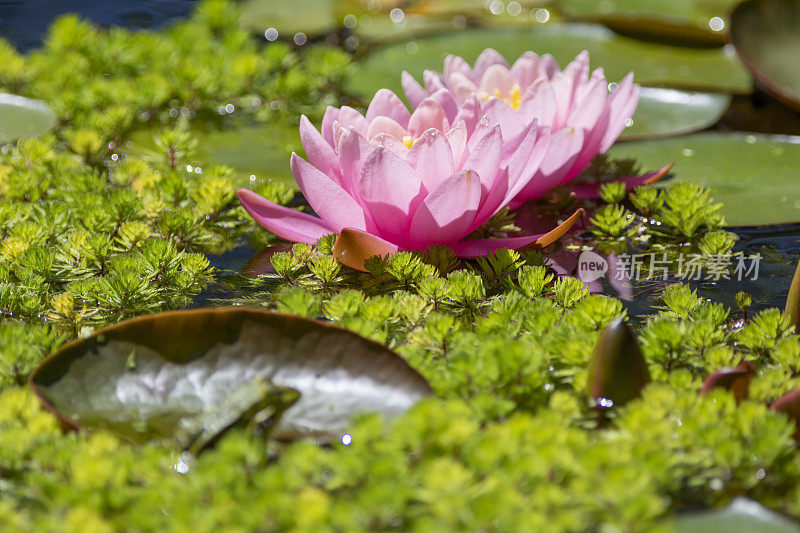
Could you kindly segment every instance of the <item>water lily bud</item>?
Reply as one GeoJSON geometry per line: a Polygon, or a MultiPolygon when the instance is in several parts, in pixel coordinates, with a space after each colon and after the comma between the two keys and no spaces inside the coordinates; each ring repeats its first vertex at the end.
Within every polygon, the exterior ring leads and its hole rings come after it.
{"type": "Polygon", "coordinates": [[[634,334],[627,324],[620,317],[610,324],[604,331],[596,346],[589,363],[588,371],[587,392],[596,402],[599,407],[610,407],[623,404],[639,396],[641,390],[650,380],[648,368],[634,334]]]}
{"type": "Polygon", "coordinates": [[[737,402],[747,399],[749,395],[749,387],[752,376],[756,373],[752,364],[748,362],[744,362],[734,367],[724,367],[708,375],[701,389],[701,394],[707,394],[712,390],[719,387],[732,391],[737,402]]]}
{"type": "Polygon", "coordinates": [[[800,331],[800,262],[799,262],[789,289],[785,309],[785,314],[790,318],[791,324],[795,326],[795,331],[800,331]]]}
{"type": "Polygon", "coordinates": [[[770,409],[781,412],[791,419],[795,422],[795,431],[793,435],[794,439],[800,442],[800,389],[796,389],[783,395],[770,405],[770,409]]]}

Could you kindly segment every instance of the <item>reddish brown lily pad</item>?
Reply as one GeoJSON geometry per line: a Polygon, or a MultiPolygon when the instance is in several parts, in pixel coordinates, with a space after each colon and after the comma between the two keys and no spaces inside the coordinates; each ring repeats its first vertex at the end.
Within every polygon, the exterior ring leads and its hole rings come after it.
{"type": "Polygon", "coordinates": [[[765,89],[787,104],[800,110],[800,65],[797,54],[800,43],[800,0],[747,0],[736,7],[731,16],[731,39],[740,58],[756,79],[765,89]]]}
{"type": "Polygon", "coordinates": [[[275,432],[282,438],[300,434],[339,435],[346,430],[353,415],[363,412],[378,412],[391,418],[432,392],[426,381],[401,358],[379,344],[344,329],[305,318],[253,309],[224,308],[169,312],[132,319],[101,330],[87,338],[68,343],[46,359],[31,376],[30,383],[43,402],[73,428],[97,428],[109,430],[136,442],[158,439],[176,441],[185,446],[185,431],[192,432],[190,441],[215,438],[215,430],[222,431],[237,424],[249,411],[253,417],[267,408],[275,419],[282,409],[291,405],[277,421],[275,432]],[[297,390],[301,395],[293,405],[288,390],[297,390]]]}

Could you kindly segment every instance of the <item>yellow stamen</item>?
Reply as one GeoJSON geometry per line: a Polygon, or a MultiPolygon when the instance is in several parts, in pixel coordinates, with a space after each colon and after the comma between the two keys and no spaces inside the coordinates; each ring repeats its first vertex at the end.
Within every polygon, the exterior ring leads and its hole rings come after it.
{"type": "Polygon", "coordinates": [[[411,149],[414,143],[414,139],[410,136],[404,136],[402,140],[403,143],[407,149],[411,149]]]}
{"type": "Polygon", "coordinates": [[[509,94],[509,98],[507,102],[514,110],[518,110],[522,102],[522,92],[521,88],[517,83],[511,89],[509,94]]]}
{"type": "Polygon", "coordinates": [[[516,83],[510,90],[508,98],[504,97],[500,89],[496,88],[494,89],[492,94],[485,92],[479,92],[478,95],[482,100],[487,100],[492,96],[503,99],[510,106],[515,110],[518,110],[522,102],[523,93],[521,87],[516,83]]]}

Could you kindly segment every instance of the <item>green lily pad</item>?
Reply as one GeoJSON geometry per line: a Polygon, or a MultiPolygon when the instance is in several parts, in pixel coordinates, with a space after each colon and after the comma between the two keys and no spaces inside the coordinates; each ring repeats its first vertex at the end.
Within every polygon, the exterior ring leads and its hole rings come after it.
{"type": "Polygon", "coordinates": [[[359,20],[353,30],[364,42],[382,44],[399,41],[405,42],[421,36],[434,34],[439,35],[449,32],[460,31],[459,27],[453,22],[452,18],[448,19],[423,15],[406,13],[396,22],[391,20],[389,13],[384,12],[359,20]]]}
{"type": "Polygon", "coordinates": [[[46,133],[54,127],[57,121],[57,117],[49,108],[45,102],[30,99],[15,95],[0,93],[0,143],[9,142],[21,138],[30,137],[46,133]]]}
{"type": "Polygon", "coordinates": [[[417,39],[412,46],[402,43],[381,47],[367,56],[361,64],[354,67],[354,75],[350,77],[349,90],[368,98],[383,86],[401,92],[400,72],[405,69],[420,80],[425,68],[441,72],[444,58],[449,54],[459,54],[472,63],[484,48],[493,47],[511,62],[527,50],[552,54],[563,67],[584,49],[590,52],[593,67],[603,67],[609,80],[619,80],[632,70],[635,74],[636,81],[643,85],[657,85],[720,92],[749,93],[751,84],[750,76],[732,52],[724,48],[708,49],[692,49],[642,42],[619,36],[599,25],[564,23],[552,23],[528,29],[477,29],[439,36],[417,39]]]}
{"type": "Polygon", "coordinates": [[[682,91],[673,89],[645,87],[641,89],[639,103],[631,125],[623,132],[622,139],[628,140],[667,137],[686,134],[701,130],[716,123],[726,111],[731,101],[731,95],[716,93],[682,91]]]}
{"type": "Polygon", "coordinates": [[[299,434],[340,435],[346,430],[353,415],[363,412],[377,412],[390,417],[398,414],[432,391],[426,381],[399,357],[383,346],[349,331],[305,318],[252,309],[220,308],[170,312],[137,318],[101,330],[87,338],[68,343],[46,359],[31,376],[31,384],[44,403],[62,417],[69,426],[107,429],[136,442],[167,438],[180,444],[203,447],[226,428],[262,417],[283,413],[274,430],[283,438],[299,434]],[[301,394],[299,399],[292,396],[292,388],[301,394]]]}
{"type": "Polygon", "coordinates": [[[254,175],[260,178],[267,178],[296,187],[296,183],[289,166],[291,151],[303,153],[297,126],[279,127],[272,125],[259,125],[237,127],[229,129],[200,131],[195,135],[198,141],[197,154],[201,160],[232,167],[240,177],[254,175]]]}
{"type": "Polygon", "coordinates": [[[731,15],[731,37],[737,52],[745,64],[764,88],[786,103],[800,110],[800,63],[797,56],[797,52],[800,45],[800,0],[748,0],[739,5],[731,15]]]}
{"type": "MultiPolygon", "coordinates": [[[[303,154],[303,148],[300,142],[298,126],[286,126],[271,124],[236,124],[221,128],[205,124],[191,124],[191,134],[197,142],[194,159],[207,164],[230,166],[238,178],[244,182],[251,176],[282,182],[296,189],[296,182],[291,172],[289,164],[291,151],[303,154]]],[[[143,156],[155,150],[154,136],[158,130],[149,128],[136,131],[129,135],[129,142],[126,146],[126,151],[134,155],[143,156]]]]}
{"type": "Polygon", "coordinates": [[[256,32],[263,34],[269,27],[278,30],[278,36],[287,37],[302,32],[308,35],[319,35],[334,31],[342,22],[336,15],[336,0],[293,0],[289,2],[270,0],[246,0],[241,4],[242,14],[242,20],[246,26],[256,32]]]}
{"type": "Polygon", "coordinates": [[[742,533],[800,533],[800,527],[756,502],[743,497],[737,497],[727,508],[699,513],[688,514],[675,518],[671,523],[671,530],[677,533],[727,533],[731,532],[742,533]]]}
{"type": "Polygon", "coordinates": [[[643,168],[656,168],[670,162],[675,161],[674,174],[681,180],[692,180],[712,188],[714,199],[725,204],[722,211],[729,225],[757,225],[800,221],[800,137],[712,132],[660,140],[619,143],[608,152],[612,157],[635,158],[642,163],[643,168]]]}
{"type": "Polygon", "coordinates": [[[614,30],[634,35],[642,35],[650,38],[658,37],[676,41],[705,44],[724,44],[727,37],[727,15],[739,0],[558,0],[559,7],[569,17],[600,22],[614,30]]]}

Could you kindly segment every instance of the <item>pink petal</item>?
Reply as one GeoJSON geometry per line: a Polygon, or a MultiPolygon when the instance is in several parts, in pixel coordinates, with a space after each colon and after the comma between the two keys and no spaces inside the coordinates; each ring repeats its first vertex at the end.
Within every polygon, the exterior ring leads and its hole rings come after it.
{"type": "Polygon", "coordinates": [[[490,66],[485,72],[482,77],[479,86],[479,90],[487,93],[491,95],[498,89],[503,97],[508,95],[515,84],[515,82],[508,68],[498,64],[490,66]]]}
{"type": "Polygon", "coordinates": [[[523,100],[518,110],[519,114],[529,119],[536,119],[539,125],[553,127],[555,123],[556,113],[556,99],[552,82],[546,79],[541,78],[528,88],[523,95],[523,100]]]}
{"type": "Polygon", "coordinates": [[[473,74],[475,77],[474,81],[477,83],[483,76],[487,69],[493,65],[500,65],[509,68],[508,64],[504,57],[495,50],[490,48],[487,48],[480,54],[475,63],[473,74]]]}
{"type": "Polygon", "coordinates": [[[438,102],[445,112],[448,122],[453,123],[455,117],[459,111],[459,107],[451,92],[447,89],[443,88],[438,90],[431,95],[431,98],[438,102]]]}
{"type": "Polygon", "coordinates": [[[576,101],[567,120],[567,124],[571,126],[589,129],[593,129],[602,114],[607,103],[608,91],[608,83],[601,69],[597,69],[592,75],[590,81],[581,88],[576,95],[576,101]]]}
{"type": "Polygon", "coordinates": [[[352,196],[357,199],[358,197],[358,184],[363,163],[369,154],[375,147],[352,128],[349,128],[342,133],[339,143],[339,157],[342,179],[342,187],[352,196]]]}
{"type": "Polygon", "coordinates": [[[432,94],[440,89],[445,88],[444,82],[441,75],[431,70],[425,70],[423,74],[423,79],[425,88],[429,94],[432,94]]]}
{"type": "Polygon", "coordinates": [[[608,123],[610,111],[610,107],[604,107],[603,111],[597,122],[593,128],[589,130],[584,130],[584,144],[578,156],[569,172],[562,178],[561,183],[565,183],[581,173],[588,165],[594,157],[599,153],[601,144],[604,136],[608,128],[608,123]]]}
{"type": "Polygon", "coordinates": [[[381,134],[385,134],[393,136],[400,140],[401,140],[408,135],[408,131],[400,124],[391,118],[384,116],[377,116],[369,125],[369,127],[366,133],[366,138],[371,139],[381,134]]]}
{"type": "MultiPolygon", "coordinates": [[[[551,152],[551,146],[552,134],[548,128],[537,130],[537,136],[528,138],[524,141],[525,146],[520,149],[521,153],[528,153],[527,161],[515,180],[512,179],[508,193],[503,202],[504,204],[509,202],[519,194],[531,181],[537,177],[544,160],[551,152]],[[533,143],[532,148],[528,148],[528,144],[532,139],[533,143]]],[[[517,161],[512,161],[516,168],[517,161]]],[[[554,146],[553,151],[558,149],[554,146]]]]}
{"type": "Polygon", "coordinates": [[[526,130],[518,146],[508,159],[507,163],[510,184],[515,190],[515,194],[525,186],[526,182],[533,178],[548,150],[550,142],[550,133],[548,127],[541,130],[536,123],[532,122],[526,130]]]}
{"type": "Polygon", "coordinates": [[[478,87],[466,76],[460,72],[456,72],[447,77],[448,87],[452,92],[456,100],[459,104],[463,104],[467,99],[477,91],[478,87]]]}
{"type": "Polygon", "coordinates": [[[588,52],[583,51],[560,73],[555,75],[552,81],[556,99],[557,109],[555,123],[555,128],[560,128],[565,125],[571,109],[574,104],[574,97],[578,87],[588,80],[589,64],[589,57],[588,52]]]}
{"type": "Polygon", "coordinates": [[[576,58],[562,71],[571,78],[573,88],[578,87],[588,79],[590,59],[588,51],[584,50],[576,56],[576,58]]]}
{"type": "Polygon", "coordinates": [[[344,227],[355,227],[363,230],[367,228],[365,213],[353,197],[348,194],[343,188],[302,158],[293,153],[291,157],[291,169],[300,189],[308,202],[314,210],[327,225],[337,233],[344,227]]]}
{"type": "Polygon", "coordinates": [[[391,151],[382,147],[376,147],[367,158],[363,165],[359,182],[359,197],[371,214],[378,230],[376,234],[402,246],[407,239],[407,233],[411,216],[422,201],[423,192],[420,178],[411,166],[391,151]]]}
{"type": "Polygon", "coordinates": [[[369,105],[366,115],[366,121],[371,122],[380,116],[385,116],[392,119],[403,127],[407,126],[410,117],[410,113],[398,96],[389,89],[380,89],[375,95],[369,105]]]}
{"type": "Polygon", "coordinates": [[[416,108],[410,118],[408,129],[412,138],[417,138],[421,136],[424,131],[432,128],[443,132],[449,130],[449,122],[445,112],[440,104],[435,100],[429,97],[424,99],[416,108]]]}
{"type": "Polygon", "coordinates": [[[477,174],[483,186],[484,196],[490,191],[498,175],[503,139],[499,125],[494,127],[471,151],[462,169],[471,170],[477,174]]]}
{"type": "Polygon", "coordinates": [[[466,235],[470,226],[473,221],[479,205],[481,196],[481,184],[477,176],[468,170],[456,173],[442,181],[424,200],[414,214],[410,230],[410,242],[413,247],[420,249],[433,244],[450,244],[455,242],[466,235]]]}
{"type": "Polygon", "coordinates": [[[472,151],[483,139],[487,135],[496,127],[498,126],[497,122],[488,114],[484,114],[480,119],[473,131],[469,134],[467,144],[469,150],[472,151]]]}
{"type": "Polygon", "coordinates": [[[524,120],[523,116],[512,108],[508,103],[499,98],[492,97],[484,103],[483,108],[484,112],[492,117],[495,122],[500,125],[502,132],[503,139],[512,144],[518,143],[520,136],[530,122],[524,120]]]}
{"type": "Polygon", "coordinates": [[[472,134],[475,130],[483,114],[480,101],[476,95],[472,94],[465,102],[463,102],[453,122],[457,124],[458,122],[463,121],[465,124],[468,134],[472,134]]]}
{"type": "Polygon", "coordinates": [[[329,105],[326,109],[321,125],[321,133],[326,142],[332,147],[334,147],[333,124],[338,121],[339,109],[329,105]]]}
{"type": "Polygon", "coordinates": [[[578,199],[599,198],[599,191],[602,184],[620,181],[625,183],[627,191],[644,184],[654,183],[660,179],[672,168],[673,164],[669,164],[656,171],[637,176],[629,176],[612,179],[594,183],[587,183],[576,185],[572,188],[572,192],[578,199]]]}
{"type": "Polygon", "coordinates": [[[401,77],[401,83],[407,99],[412,108],[416,108],[424,98],[428,96],[427,92],[407,71],[403,71],[401,77]]]}
{"type": "Polygon", "coordinates": [[[574,128],[565,128],[550,135],[549,146],[535,175],[516,196],[515,204],[539,197],[560,184],[562,177],[571,169],[583,146],[584,136],[583,130],[574,128]]]}
{"type": "Polygon", "coordinates": [[[472,74],[472,70],[468,63],[460,56],[452,55],[448,55],[444,61],[444,69],[443,71],[445,80],[450,80],[451,74],[458,73],[460,74],[468,79],[472,74]]]}
{"type": "Polygon", "coordinates": [[[482,202],[472,224],[467,233],[468,234],[476,230],[498,212],[500,208],[504,205],[504,200],[508,195],[510,185],[509,178],[509,171],[506,166],[500,173],[485,198],[482,202]]]}
{"type": "Polygon", "coordinates": [[[548,54],[541,55],[541,62],[539,66],[539,71],[540,75],[545,76],[550,80],[556,73],[560,71],[559,65],[552,55],[548,54]]]}
{"type": "Polygon", "coordinates": [[[340,175],[338,159],[332,146],[324,140],[322,136],[310,122],[306,116],[302,115],[300,119],[299,131],[302,144],[310,163],[329,178],[337,182],[340,182],[340,175]]]}
{"type": "Polygon", "coordinates": [[[352,127],[359,133],[366,137],[369,124],[362,114],[353,108],[346,106],[340,107],[338,121],[342,128],[352,127]]]}
{"type": "Polygon", "coordinates": [[[315,243],[319,238],[334,232],[319,218],[274,203],[247,189],[238,189],[237,194],[243,206],[259,225],[281,238],[294,242],[315,243]]]}
{"type": "Polygon", "coordinates": [[[456,122],[456,125],[445,134],[449,143],[452,153],[454,165],[454,168],[462,168],[466,157],[467,139],[467,129],[463,120],[456,122]]]}
{"type": "Polygon", "coordinates": [[[454,173],[454,162],[451,147],[445,135],[437,130],[429,129],[414,144],[408,152],[407,160],[415,169],[427,191],[431,191],[445,179],[454,173]]]}
{"type": "Polygon", "coordinates": [[[529,51],[521,55],[511,67],[511,75],[517,84],[523,89],[531,85],[540,76],[539,71],[539,67],[541,60],[538,55],[533,52],[529,51]]]}
{"type": "Polygon", "coordinates": [[[627,119],[632,117],[638,104],[639,90],[639,86],[633,83],[633,74],[629,73],[620,83],[618,89],[609,97],[608,106],[610,110],[609,117],[608,128],[600,144],[600,151],[604,152],[612,146],[624,129],[627,119]]]}
{"type": "Polygon", "coordinates": [[[403,143],[402,141],[391,135],[385,134],[381,134],[369,140],[372,146],[381,146],[390,150],[401,158],[406,159],[409,150],[403,143]]]}

